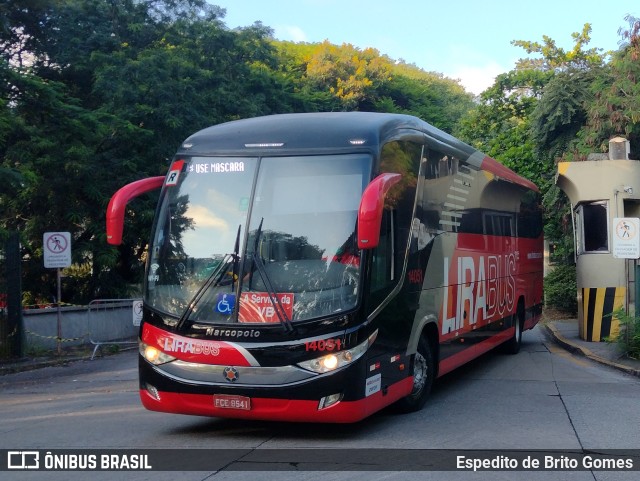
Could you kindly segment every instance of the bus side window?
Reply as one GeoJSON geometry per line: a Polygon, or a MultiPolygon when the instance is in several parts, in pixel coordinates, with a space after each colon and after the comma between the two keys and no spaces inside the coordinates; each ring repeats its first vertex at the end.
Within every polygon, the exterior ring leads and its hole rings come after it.
{"type": "MultiPolygon", "coordinates": [[[[388,284],[392,284],[400,278],[405,260],[405,256],[414,215],[413,211],[416,200],[417,185],[424,151],[423,144],[410,140],[397,140],[386,143],[383,147],[381,153],[380,172],[402,174],[402,180],[389,191],[385,200],[385,212],[388,243],[386,255],[389,259],[385,269],[385,278],[388,284]]],[[[381,235],[385,235],[385,231],[381,229],[381,235]]]]}
{"type": "Polygon", "coordinates": [[[394,254],[393,217],[393,211],[385,209],[383,213],[379,244],[373,251],[372,273],[371,280],[371,291],[375,293],[393,285],[394,277],[394,254]]]}

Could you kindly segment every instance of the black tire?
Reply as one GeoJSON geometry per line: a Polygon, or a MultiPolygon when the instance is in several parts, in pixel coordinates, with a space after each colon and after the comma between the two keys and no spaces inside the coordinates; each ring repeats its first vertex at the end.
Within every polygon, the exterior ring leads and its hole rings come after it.
{"type": "Polygon", "coordinates": [[[407,396],[399,400],[396,404],[399,411],[406,413],[418,411],[424,406],[429,395],[435,379],[436,371],[436,367],[432,348],[428,340],[422,335],[419,341],[417,352],[414,357],[413,367],[414,383],[412,392],[407,396]]]}
{"type": "Polygon", "coordinates": [[[522,304],[519,304],[516,314],[513,315],[513,321],[515,328],[514,334],[510,340],[506,342],[502,345],[502,349],[504,353],[513,355],[517,354],[520,350],[522,338],[522,334],[524,321],[524,317],[523,313],[522,304]]]}

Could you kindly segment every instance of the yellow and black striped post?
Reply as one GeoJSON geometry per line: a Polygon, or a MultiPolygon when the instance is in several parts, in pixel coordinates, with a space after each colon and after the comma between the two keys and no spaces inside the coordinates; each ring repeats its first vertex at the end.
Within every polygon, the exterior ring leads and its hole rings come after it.
{"type": "Polygon", "coordinates": [[[623,308],[626,294],[626,287],[593,287],[591,288],[582,288],[582,319],[580,319],[580,337],[585,340],[590,341],[597,342],[616,339],[619,333],[619,320],[615,318],[612,314],[616,309],[623,308]]]}

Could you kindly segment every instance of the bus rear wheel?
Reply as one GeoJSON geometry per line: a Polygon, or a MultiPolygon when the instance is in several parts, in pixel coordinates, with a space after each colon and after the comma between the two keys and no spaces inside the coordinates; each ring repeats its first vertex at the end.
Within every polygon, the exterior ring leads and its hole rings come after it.
{"type": "Polygon", "coordinates": [[[430,393],[435,377],[435,364],[433,350],[427,338],[423,334],[419,341],[418,348],[414,358],[413,369],[413,388],[410,394],[397,402],[397,406],[400,411],[405,413],[419,411],[425,404],[430,393]]]}

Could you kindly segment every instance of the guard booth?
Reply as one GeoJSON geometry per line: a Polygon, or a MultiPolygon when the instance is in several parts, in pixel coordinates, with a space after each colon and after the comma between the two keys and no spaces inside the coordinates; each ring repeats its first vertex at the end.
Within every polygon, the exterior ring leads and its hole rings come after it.
{"type": "Polygon", "coordinates": [[[634,312],[635,298],[635,276],[638,253],[637,248],[639,238],[638,219],[640,215],[640,162],[628,159],[630,147],[626,139],[618,137],[609,142],[609,154],[592,154],[585,162],[560,162],[555,182],[566,194],[571,202],[575,239],[579,334],[582,339],[595,342],[616,338],[619,332],[619,322],[611,313],[621,307],[628,313],[634,312]]]}

